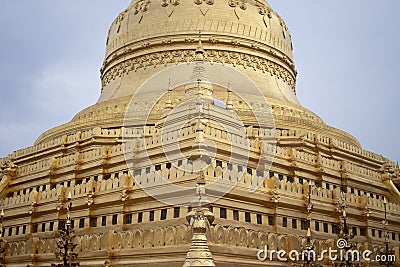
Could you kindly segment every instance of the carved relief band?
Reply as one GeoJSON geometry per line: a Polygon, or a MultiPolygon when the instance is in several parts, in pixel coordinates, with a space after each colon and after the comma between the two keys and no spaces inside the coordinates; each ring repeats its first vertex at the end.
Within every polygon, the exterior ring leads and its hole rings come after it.
{"type": "MultiPolygon", "coordinates": [[[[103,83],[103,87],[117,78],[122,77],[132,71],[136,71],[140,69],[145,69],[149,67],[190,62],[194,59],[194,54],[192,50],[179,50],[175,51],[169,51],[152,53],[133,58],[120,63],[108,70],[102,78],[103,83]]],[[[242,66],[245,68],[251,68],[255,70],[262,71],[278,78],[284,81],[295,90],[295,79],[290,72],[280,65],[267,59],[243,53],[212,50],[206,50],[205,61],[227,64],[234,66],[242,66]]]]}

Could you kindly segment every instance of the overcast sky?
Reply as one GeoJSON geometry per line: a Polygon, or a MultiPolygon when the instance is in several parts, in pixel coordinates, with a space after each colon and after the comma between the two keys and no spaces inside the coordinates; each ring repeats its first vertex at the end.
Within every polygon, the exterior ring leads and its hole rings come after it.
{"type": "MultiPolygon", "coordinates": [[[[270,4],[285,20],[293,36],[295,61],[299,73],[297,89],[299,99],[303,105],[318,114],[326,123],[351,133],[359,140],[365,149],[381,154],[395,161],[400,160],[398,133],[400,129],[398,101],[400,96],[398,79],[400,75],[400,60],[399,42],[400,24],[398,20],[399,0],[334,0],[269,0],[270,4]]],[[[31,146],[39,135],[46,130],[67,122],[80,110],[95,103],[100,93],[99,70],[103,61],[108,28],[115,17],[129,4],[130,0],[70,0],[66,1],[44,0],[0,0],[0,158],[16,150],[31,146]]]]}

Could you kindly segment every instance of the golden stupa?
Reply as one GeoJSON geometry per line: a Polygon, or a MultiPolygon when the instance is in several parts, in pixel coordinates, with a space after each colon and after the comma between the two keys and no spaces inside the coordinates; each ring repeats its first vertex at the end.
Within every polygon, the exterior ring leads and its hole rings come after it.
{"type": "MultiPolygon", "coordinates": [[[[312,266],[305,260],[258,259],[265,249],[286,251],[312,249],[319,253],[328,248],[371,252],[370,257],[392,254],[399,257],[400,235],[400,220],[399,167],[388,159],[363,149],[358,141],[350,134],[325,124],[316,114],[301,106],[296,96],[296,70],[292,54],[292,39],[285,22],[264,0],[133,0],[127,9],[118,15],[109,30],[105,59],[101,70],[102,88],[98,102],[78,113],[70,122],[43,133],[31,147],[17,151],[0,161],[2,176],[0,187],[4,212],[0,257],[0,263],[9,266],[48,266],[62,263],[58,245],[65,237],[62,233],[70,223],[74,231],[70,241],[77,245],[69,249],[78,255],[72,259],[82,266],[219,266],[312,266]],[[340,247],[338,240],[345,241],[348,247],[340,247]]],[[[315,266],[338,266],[351,263],[323,257],[315,266]]],[[[361,258],[356,264],[375,266],[380,264],[361,258]]]]}

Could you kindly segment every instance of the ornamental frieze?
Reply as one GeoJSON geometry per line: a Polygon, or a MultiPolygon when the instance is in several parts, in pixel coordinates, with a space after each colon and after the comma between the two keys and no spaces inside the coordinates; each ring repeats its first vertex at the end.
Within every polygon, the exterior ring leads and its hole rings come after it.
{"type": "MultiPolygon", "coordinates": [[[[189,244],[192,231],[190,227],[186,225],[174,225],[165,227],[158,227],[154,229],[147,229],[120,231],[111,231],[99,234],[86,234],[76,237],[79,250],[82,256],[89,257],[95,252],[111,252],[118,248],[119,250],[132,251],[142,250],[150,248],[155,248],[170,247],[189,244]]],[[[290,234],[279,234],[268,231],[273,229],[254,230],[243,227],[227,227],[220,224],[210,225],[209,232],[209,243],[216,245],[221,245],[228,248],[262,249],[266,246],[270,248],[282,247],[283,248],[291,246],[294,249],[299,250],[307,237],[290,234]]],[[[7,252],[9,257],[19,257],[23,256],[31,257],[33,252],[36,257],[51,254],[55,245],[55,238],[46,238],[41,236],[35,239],[34,243],[31,238],[29,241],[12,241],[8,243],[7,252]]],[[[316,242],[320,245],[315,249],[319,253],[324,249],[331,246],[330,240],[316,239],[316,242]]],[[[358,242],[354,245],[361,250],[362,243],[358,242]]],[[[104,266],[111,266],[110,260],[106,260],[104,266]]]]}
{"type": "MultiPolygon", "coordinates": [[[[142,21],[144,13],[148,11],[150,7],[151,0],[140,0],[135,3],[132,3],[130,7],[119,15],[116,21],[117,27],[117,33],[119,32],[122,22],[127,12],[132,10],[135,15],[139,15],[139,19],[138,24],[142,21]]],[[[266,4],[259,0],[254,0],[255,7],[258,9],[258,12],[263,18],[265,26],[268,28],[268,19],[272,18],[272,9],[266,4]]],[[[245,11],[248,7],[248,0],[228,0],[228,5],[233,8],[236,16],[239,20],[244,10],[245,11]]],[[[161,0],[161,6],[165,8],[166,15],[170,18],[175,11],[175,9],[173,9],[181,4],[182,0],[161,0]]],[[[209,10],[209,6],[213,6],[216,0],[193,0],[194,4],[198,5],[199,9],[203,16],[206,16],[209,10]]],[[[284,31],[288,31],[286,25],[282,25],[282,19],[276,14],[280,21],[284,31]]]]}
{"type": "MultiPolygon", "coordinates": [[[[195,57],[193,50],[176,50],[174,51],[168,51],[152,53],[129,59],[109,69],[102,77],[102,83],[103,87],[110,83],[112,81],[127,74],[132,71],[136,71],[140,69],[145,69],[149,67],[162,66],[162,65],[192,62],[195,57]]],[[[256,56],[238,52],[232,52],[213,50],[207,50],[205,56],[205,60],[209,62],[228,64],[234,66],[241,66],[245,68],[251,68],[257,71],[261,71],[277,77],[285,82],[295,90],[295,82],[294,78],[290,72],[282,66],[270,60],[256,56]]]]}

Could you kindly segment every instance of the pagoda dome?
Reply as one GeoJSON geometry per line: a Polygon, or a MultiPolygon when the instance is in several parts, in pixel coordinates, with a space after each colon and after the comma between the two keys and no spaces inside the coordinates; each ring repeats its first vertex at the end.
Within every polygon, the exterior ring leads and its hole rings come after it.
{"type": "Polygon", "coordinates": [[[217,1],[211,0],[133,0],[127,9],[120,13],[111,26],[108,36],[105,60],[101,70],[102,90],[99,102],[130,95],[151,76],[170,65],[193,61],[193,54],[200,33],[206,52],[205,61],[222,63],[237,68],[253,80],[266,97],[298,104],[295,91],[296,77],[296,71],[293,61],[291,36],[285,23],[277,13],[273,11],[266,1],[256,0],[217,1]]]}
{"type": "MultiPolygon", "coordinates": [[[[248,77],[257,87],[268,102],[275,120],[276,128],[282,130],[311,131],[317,136],[328,136],[360,148],[360,143],[350,134],[325,124],[320,117],[300,104],[296,95],[296,71],[293,58],[291,36],[285,23],[266,1],[258,0],[229,0],[225,1],[207,0],[133,0],[130,4],[112,23],[107,37],[105,59],[100,71],[102,84],[100,97],[97,103],[81,111],[68,123],[45,132],[36,140],[36,144],[76,132],[90,130],[95,127],[106,128],[119,128],[123,123],[125,112],[133,96],[149,79],[170,67],[197,61],[195,52],[200,39],[204,49],[204,61],[233,68],[248,77]]],[[[167,87],[167,82],[162,86],[167,87]]],[[[147,103],[141,103],[144,107],[147,103]]]]}

